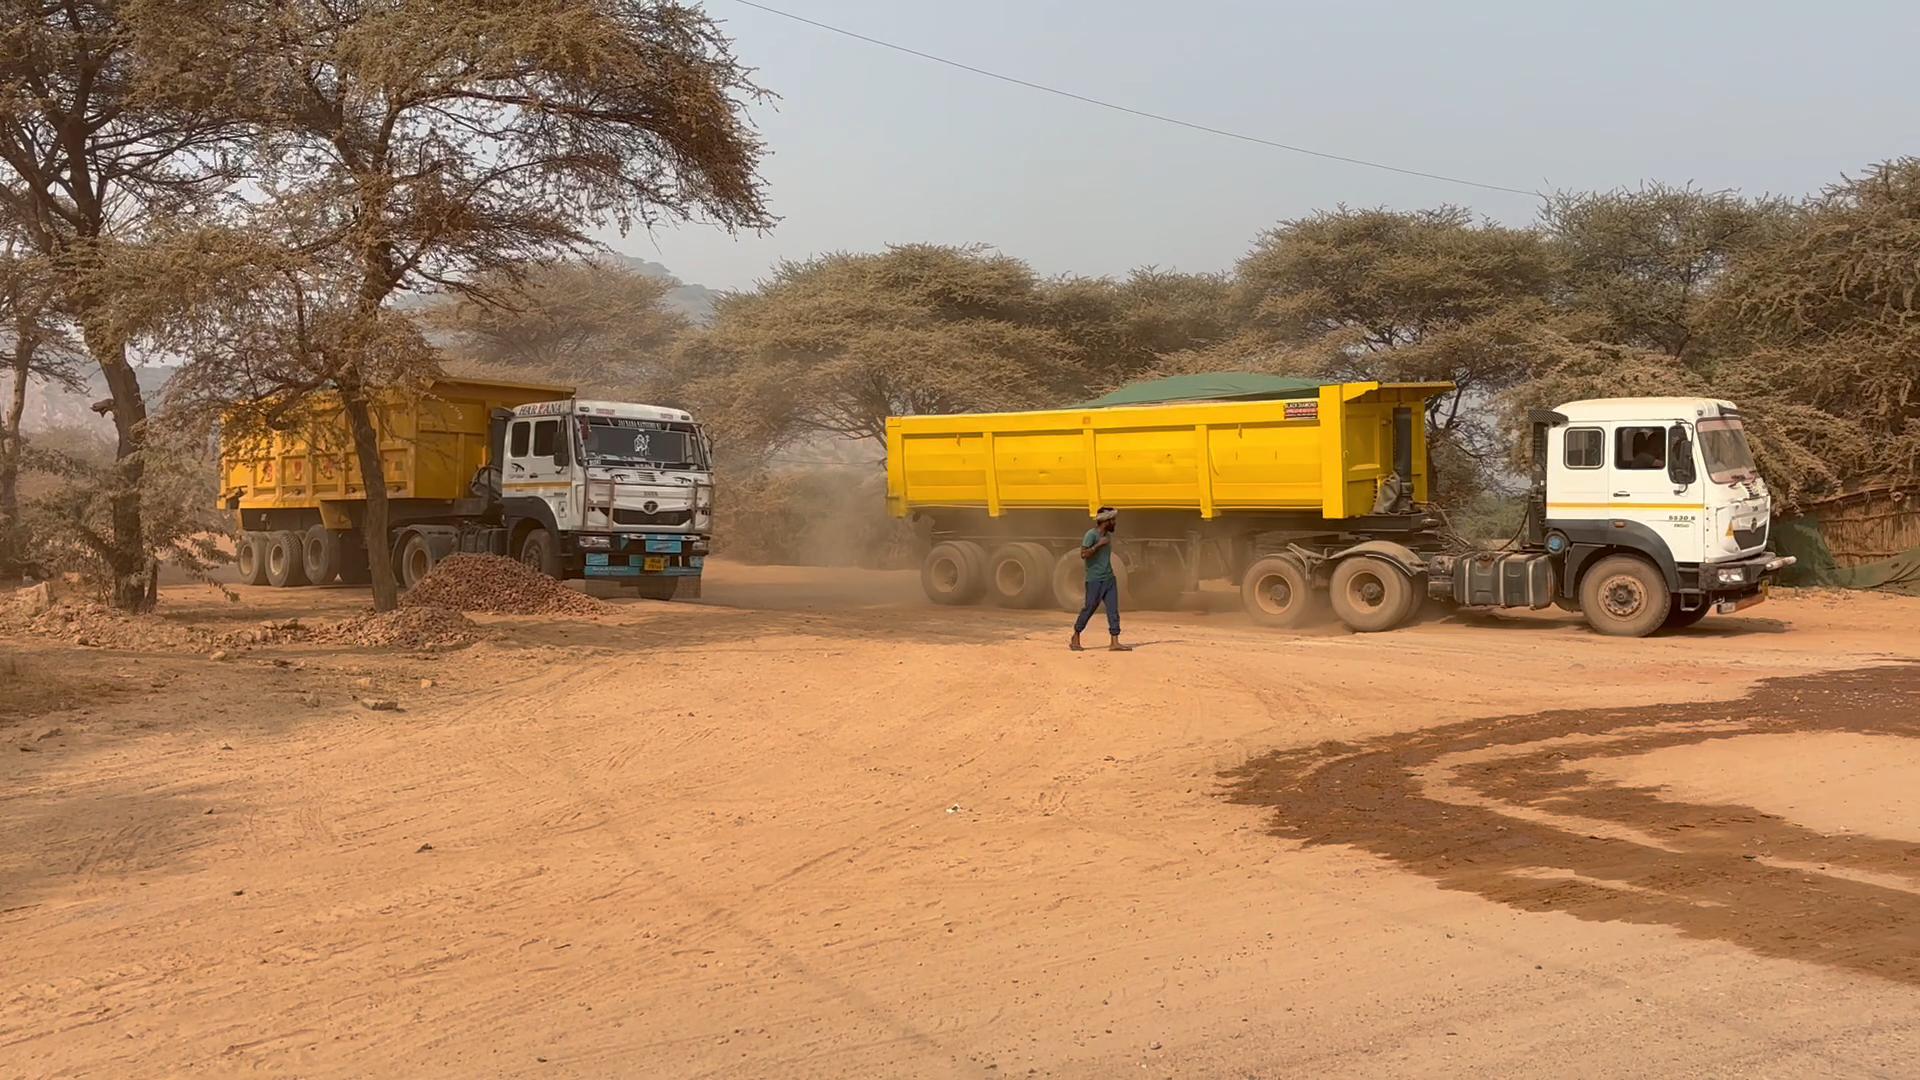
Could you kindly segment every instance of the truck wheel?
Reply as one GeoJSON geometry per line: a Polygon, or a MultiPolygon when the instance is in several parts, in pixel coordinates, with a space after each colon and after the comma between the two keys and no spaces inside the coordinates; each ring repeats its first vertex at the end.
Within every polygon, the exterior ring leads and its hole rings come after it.
{"type": "Polygon", "coordinates": [[[1048,551],[1040,545],[1028,542],[1016,542],[1001,546],[988,558],[987,592],[997,605],[1012,608],[1034,608],[1042,605],[1052,593],[1051,573],[1053,561],[1048,551]]]}
{"type": "Polygon", "coordinates": [[[1276,555],[1258,559],[1250,566],[1241,582],[1241,597],[1243,606],[1252,620],[1258,625],[1281,628],[1299,627],[1312,620],[1319,608],[1320,597],[1300,563],[1294,558],[1276,555]]]}
{"type": "Polygon", "coordinates": [[[1083,606],[1085,598],[1085,562],[1080,557],[1077,548],[1068,550],[1055,561],[1052,576],[1052,584],[1056,606],[1064,611],[1077,613],[1083,606]]]}
{"type": "Polygon", "coordinates": [[[236,559],[238,571],[243,584],[254,586],[267,585],[267,551],[271,543],[270,534],[257,531],[247,531],[240,534],[236,543],[236,559]]]}
{"type": "Polygon", "coordinates": [[[934,603],[946,605],[962,605],[977,602],[986,590],[985,558],[976,554],[980,545],[961,541],[937,544],[928,554],[923,562],[921,578],[924,593],[934,603]]]}
{"type": "Polygon", "coordinates": [[[634,583],[636,594],[642,599],[665,602],[673,600],[679,590],[680,579],[673,577],[664,577],[660,578],[643,578],[634,583]]]}
{"type": "Polygon", "coordinates": [[[1581,609],[1590,626],[1599,633],[1611,636],[1643,637],[1660,628],[1669,615],[1672,599],[1660,571],[1645,560],[1633,555],[1614,555],[1603,558],[1586,571],[1580,583],[1581,609]]]}
{"type": "Polygon", "coordinates": [[[301,535],[289,530],[282,530],[269,534],[265,563],[267,583],[275,587],[295,587],[307,584],[303,558],[301,535]]]}
{"type": "Polygon", "coordinates": [[[436,561],[433,550],[426,537],[417,532],[408,532],[397,548],[395,554],[395,574],[402,590],[410,590],[419,584],[430,572],[436,561]]]}
{"type": "MultiPolygon", "coordinates": [[[[1055,562],[1052,575],[1052,586],[1055,602],[1061,610],[1071,613],[1078,613],[1085,604],[1086,562],[1079,556],[1079,548],[1077,544],[1066,552],[1055,562]]],[[[1132,603],[1130,568],[1122,558],[1114,558],[1111,563],[1122,605],[1126,606],[1132,603]]]]}
{"type": "Polygon", "coordinates": [[[1401,624],[1411,616],[1418,598],[1409,577],[1397,567],[1382,559],[1360,556],[1346,558],[1336,566],[1330,578],[1329,595],[1335,615],[1353,631],[1366,633],[1389,630],[1401,624]]]}
{"type": "Polygon", "coordinates": [[[321,525],[316,525],[309,528],[302,537],[303,560],[309,583],[316,585],[330,584],[339,573],[341,544],[339,535],[321,525]]]}
{"type": "Polygon", "coordinates": [[[544,529],[535,529],[520,541],[520,561],[556,581],[560,581],[560,546],[553,541],[553,534],[544,529]]]}
{"type": "Polygon", "coordinates": [[[1704,599],[1699,607],[1692,610],[1684,610],[1676,602],[1672,605],[1662,626],[1663,630],[1677,631],[1688,628],[1702,621],[1712,610],[1712,604],[1704,599]]]}

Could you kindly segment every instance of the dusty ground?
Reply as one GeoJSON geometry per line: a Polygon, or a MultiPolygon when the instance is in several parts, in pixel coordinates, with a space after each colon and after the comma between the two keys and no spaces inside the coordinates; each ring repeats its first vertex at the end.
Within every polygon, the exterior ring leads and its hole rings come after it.
{"type": "MultiPolygon", "coordinates": [[[[445,657],[286,645],[208,654],[87,649],[35,639],[0,643],[0,1076],[531,1076],[1780,1076],[1910,1075],[1920,1024],[1920,695],[1920,601],[1799,595],[1665,639],[1601,640],[1561,617],[1429,623],[1384,636],[1262,633],[1228,611],[1131,617],[1134,655],[1067,654],[1057,615],[926,608],[910,576],[720,567],[701,605],[624,604],[598,619],[477,617],[493,636],[445,657]],[[370,712],[354,702],[371,692],[399,699],[401,712],[370,712]]],[[[237,606],[182,585],[167,592],[167,619],[220,629],[298,613],[343,616],[363,600],[350,590],[248,591],[237,606]]]]}

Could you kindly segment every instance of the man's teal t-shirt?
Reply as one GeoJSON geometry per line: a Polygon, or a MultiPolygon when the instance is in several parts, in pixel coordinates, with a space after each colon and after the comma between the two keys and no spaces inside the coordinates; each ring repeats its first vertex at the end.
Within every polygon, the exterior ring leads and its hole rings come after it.
{"type": "MultiPolygon", "coordinates": [[[[1086,561],[1086,580],[1090,582],[1099,582],[1110,581],[1114,579],[1111,563],[1112,547],[1109,543],[1086,561]]],[[[1083,540],[1083,550],[1099,542],[1102,535],[1098,529],[1088,530],[1083,540]]]]}

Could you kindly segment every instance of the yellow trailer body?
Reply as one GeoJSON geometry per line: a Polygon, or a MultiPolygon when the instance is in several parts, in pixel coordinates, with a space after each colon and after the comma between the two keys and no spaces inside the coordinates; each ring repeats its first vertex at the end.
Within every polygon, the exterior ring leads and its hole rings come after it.
{"type": "MultiPolygon", "coordinates": [[[[388,394],[374,404],[374,419],[381,436],[381,453],[390,499],[452,500],[468,497],[474,476],[487,462],[491,410],[573,397],[571,387],[458,379],[435,381],[424,396],[388,394]]],[[[245,511],[318,510],[329,529],[349,527],[345,505],[365,499],[364,483],[344,413],[338,405],[322,403],[299,428],[258,438],[222,439],[221,456],[223,508],[245,511]]]]}
{"type": "MultiPolygon", "coordinates": [[[[1393,472],[1394,410],[1412,408],[1416,432],[1424,429],[1424,403],[1452,388],[1451,384],[1358,382],[1322,386],[1316,398],[1214,403],[1182,403],[991,414],[898,417],[888,419],[888,505],[895,517],[937,509],[984,510],[991,518],[1026,509],[1083,509],[1090,514],[1102,506],[1138,510],[1189,511],[1206,520],[1246,512],[1306,512],[1337,520],[1371,514],[1380,483],[1393,472]]],[[[1429,496],[1425,439],[1414,438],[1412,448],[1412,496],[1423,503],[1429,496]]]]}

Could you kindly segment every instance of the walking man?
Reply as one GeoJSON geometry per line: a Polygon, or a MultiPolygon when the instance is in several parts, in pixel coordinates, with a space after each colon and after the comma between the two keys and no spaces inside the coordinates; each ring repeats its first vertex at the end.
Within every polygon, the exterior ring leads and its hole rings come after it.
{"type": "Polygon", "coordinates": [[[1117,522],[1117,511],[1110,507],[1101,507],[1096,516],[1095,527],[1085,534],[1079,556],[1085,561],[1085,602],[1076,620],[1070,647],[1073,651],[1083,651],[1081,636],[1097,607],[1104,606],[1110,635],[1109,650],[1117,652],[1132,651],[1119,640],[1121,632],[1117,582],[1112,566],[1112,541],[1117,522]]]}

